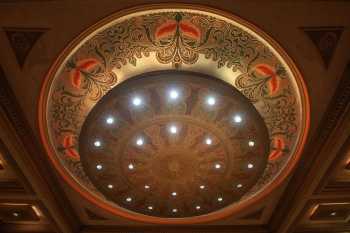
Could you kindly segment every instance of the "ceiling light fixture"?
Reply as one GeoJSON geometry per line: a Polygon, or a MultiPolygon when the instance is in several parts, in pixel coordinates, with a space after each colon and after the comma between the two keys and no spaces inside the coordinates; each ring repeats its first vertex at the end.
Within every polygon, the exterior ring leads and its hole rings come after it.
{"type": "Polygon", "coordinates": [[[237,123],[241,123],[242,121],[242,117],[239,115],[235,115],[233,118],[234,122],[237,123]]]}
{"type": "Polygon", "coordinates": [[[106,119],[106,123],[110,125],[114,123],[114,118],[110,116],[111,117],[107,117],[106,119]]]}
{"type": "Polygon", "coordinates": [[[212,106],[216,104],[216,99],[213,97],[208,97],[207,100],[207,104],[210,106],[212,106]]]}
{"type": "Polygon", "coordinates": [[[173,125],[172,126],[171,125],[169,129],[171,134],[176,134],[178,131],[177,127],[173,125]]]}
{"type": "Polygon", "coordinates": [[[136,106],[140,106],[142,103],[142,99],[139,97],[134,97],[132,101],[133,105],[136,106]]]}
{"type": "Polygon", "coordinates": [[[178,98],[179,96],[179,95],[178,91],[174,90],[171,90],[169,93],[169,95],[170,99],[174,100],[178,98]]]}
{"type": "Polygon", "coordinates": [[[144,143],[144,142],[143,138],[138,138],[136,141],[136,145],[138,146],[142,146],[144,143]]]}
{"type": "Polygon", "coordinates": [[[211,145],[212,143],[212,139],[211,138],[207,138],[205,141],[205,142],[207,145],[211,145]]]}
{"type": "Polygon", "coordinates": [[[102,144],[100,140],[96,140],[94,143],[95,148],[96,147],[100,147],[102,144]]]}

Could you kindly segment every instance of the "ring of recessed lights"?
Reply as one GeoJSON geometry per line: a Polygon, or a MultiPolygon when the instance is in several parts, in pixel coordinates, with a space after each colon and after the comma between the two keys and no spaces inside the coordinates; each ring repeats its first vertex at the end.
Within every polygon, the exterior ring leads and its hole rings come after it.
{"type": "Polygon", "coordinates": [[[90,112],[85,121],[80,134],[79,144],[81,161],[85,172],[91,181],[106,198],[129,210],[158,217],[189,217],[213,212],[237,201],[255,184],[266,168],[269,149],[269,139],[268,132],[263,120],[252,104],[241,94],[231,86],[215,78],[196,73],[177,71],[164,71],[145,74],[128,80],[113,89],[99,101],[90,112]]]}
{"type": "MultiPolygon", "coordinates": [[[[110,213],[136,220],[155,223],[199,223],[217,219],[240,212],[265,198],[285,179],[297,162],[307,136],[309,120],[309,107],[306,89],[301,76],[291,60],[274,41],[254,26],[235,16],[200,6],[159,5],[123,11],[109,17],[89,29],[73,41],[56,61],[44,82],[39,105],[39,122],[41,137],[49,157],[56,169],[69,185],[89,202],[110,213]],[[202,157],[196,158],[195,152],[183,143],[182,147],[173,148],[171,154],[168,147],[160,146],[150,155],[163,154],[155,159],[141,162],[130,157],[137,150],[139,155],[144,154],[157,137],[171,142],[185,133],[186,129],[203,133],[198,139],[200,148],[216,148],[218,141],[224,156],[221,160],[210,162],[199,174],[204,177],[220,176],[232,167],[241,165],[243,176],[226,176],[229,186],[216,186],[209,182],[188,182],[190,188],[201,193],[195,196],[191,190],[187,196],[181,185],[165,188],[163,194],[156,189],[162,186],[167,178],[183,173],[195,177],[193,167],[203,166],[202,157]],[[163,93],[158,95],[163,107],[167,107],[174,113],[154,115],[154,103],[149,104],[152,97],[136,88],[138,81],[145,87],[151,84],[155,74],[149,72],[165,70],[172,76],[181,71],[197,72],[188,80],[205,79],[199,86],[213,92],[201,94],[199,117],[192,118],[182,112],[188,104],[183,102],[189,92],[186,82],[179,86],[166,82],[167,76],[162,81],[163,93]],[[214,121],[205,121],[201,118],[222,104],[223,92],[221,88],[217,89],[217,83],[231,89],[231,94],[238,91],[248,99],[250,104],[246,100],[238,101],[247,108],[247,112],[240,112],[223,110],[230,118],[223,126],[214,121]],[[93,122],[89,120],[115,90],[121,90],[127,86],[124,109],[136,112],[130,115],[140,117],[123,134],[123,120],[126,116],[118,115],[120,107],[111,107],[109,112],[100,110],[98,121],[93,122]],[[257,129],[267,128],[268,136],[257,136],[260,134],[244,134],[240,139],[239,150],[253,151],[252,157],[243,156],[237,163],[238,154],[232,155],[232,143],[224,130],[244,128],[248,124],[256,124],[257,129]],[[267,154],[262,152],[258,160],[253,159],[258,148],[269,148],[267,154]],[[161,136],[151,136],[146,132],[163,128],[161,136]],[[194,198],[209,195],[212,202],[208,203],[194,198]],[[263,124],[247,120],[260,115],[263,120],[263,124]],[[123,195],[121,179],[130,188],[123,195]],[[142,171],[143,163],[152,168],[152,172],[142,171]],[[145,202],[141,204],[137,191],[144,194],[145,202]],[[113,179],[114,169],[121,173],[121,177],[113,179]],[[161,204],[152,195],[164,197],[161,204]],[[143,72],[152,75],[138,79],[143,72]],[[156,179],[152,174],[167,174],[156,179]],[[118,140],[127,142],[120,147],[118,140]],[[245,181],[243,177],[248,174],[250,178],[245,181]],[[95,126],[95,132],[88,128],[95,126]],[[112,157],[121,159],[118,163],[112,157]],[[256,110],[249,112],[253,105],[256,110]],[[179,157],[175,162],[171,157],[179,157]],[[178,161],[186,161],[184,166],[178,161]],[[208,86],[207,81],[215,83],[208,86]],[[113,163],[116,168],[110,169],[113,163]],[[118,134],[117,142],[114,134],[118,134]]],[[[185,136],[185,143],[192,137],[185,136]]],[[[245,132],[252,132],[248,127],[245,132]]]]}

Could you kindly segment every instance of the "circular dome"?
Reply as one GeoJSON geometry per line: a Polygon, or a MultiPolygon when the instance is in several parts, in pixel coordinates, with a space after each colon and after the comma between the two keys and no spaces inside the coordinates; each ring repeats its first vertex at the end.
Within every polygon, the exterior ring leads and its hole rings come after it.
{"type": "Polygon", "coordinates": [[[269,150],[269,138],[267,129],[263,120],[250,101],[234,88],[218,79],[200,74],[173,70],[146,74],[128,80],[112,89],[92,108],[83,125],[79,139],[79,153],[84,171],[96,188],[109,200],[124,208],[140,213],[162,217],[188,217],[212,212],[236,202],[255,184],[266,168],[269,150]],[[171,210],[177,209],[176,214],[171,210]]]}
{"type": "Polygon", "coordinates": [[[305,142],[309,125],[309,107],[306,89],[300,74],[291,60],[276,42],[254,26],[244,20],[220,11],[198,6],[168,4],[130,9],[110,16],[84,32],[65,49],[50,70],[43,84],[39,105],[39,122],[41,137],[49,158],[54,166],[67,183],[87,201],[111,214],[149,223],[184,224],[205,222],[236,214],[262,201],[289,175],[299,158],[305,142]]]}

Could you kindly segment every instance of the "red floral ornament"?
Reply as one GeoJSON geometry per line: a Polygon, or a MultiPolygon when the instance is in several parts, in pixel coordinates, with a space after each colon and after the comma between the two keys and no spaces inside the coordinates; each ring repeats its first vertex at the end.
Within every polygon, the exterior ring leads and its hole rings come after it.
{"type": "Polygon", "coordinates": [[[279,137],[275,137],[272,142],[272,150],[269,156],[269,161],[273,161],[278,159],[284,152],[286,146],[284,141],[283,139],[279,137]]]}
{"type": "Polygon", "coordinates": [[[179,30],[182,34],[187,36],[198,40],[200,37],[200,30],[193,24],[187,21],[182,21],[178,22],[174,20],[169,20],[159,26],[156,30],[155,35],[157,39],[166,38],[164,37],[173,36],[176,32],[177,28],[179,28],[179,30]]]}
{"type": "Polygon", "coordinates": [[[200,30],[193,24],[189,22],[185,21],[181,21],[179,25],[181,32],[185,35],[191,37],[195,39],[199,39],[200,37],[200,30]]]}
{"type": "Polygon", "coordinates": [[[75,138],[74,135],[70,134],[64,136],[62,142],[62,147],[63,145],[65,155],[71,158],[76,159],[80,159],[80,156],[74,147],[75,142],[75,138]]]}
{"type": "Polygon", "coordinates": [[[98,64],[98,61],[95,59],[85,59],[78,62],[77,63],[74,69],[71,70],[70,79],[71,77],[71,82],[72,86],[79,89],[81,85],[82,79],[81,75],[82,71],[84,72],[88,71],[94,67],[98,64]]]}
{"type": "Polygon", "coordinates": [[[174,20],[169,20],[159,26],[156,30],[156,32],[155,34],[157,39],[163,38],[174,34],[177,26],[177,22],[174,20]]]}
{"type": "Polygon", "coordinates": [[[275,69],[270,66],[266,64],[257,64],[259,65],[255,66],[255,72],[256,72],[261,75],[269,78],[269,89],[271,94],[274,94],[279,88],[279,82],[278,76],[276,73],[275,69]]]}

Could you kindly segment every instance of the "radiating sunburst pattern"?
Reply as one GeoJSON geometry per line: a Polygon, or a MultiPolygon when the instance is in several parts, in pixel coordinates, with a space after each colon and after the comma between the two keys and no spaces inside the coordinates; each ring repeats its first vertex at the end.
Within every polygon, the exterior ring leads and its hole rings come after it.
{"type": "Polygon", "coordinates": [[[110,200],[125,208],[145,214],[166,217],[185,217],[199,215],[217,210],[240,199],[242,195],[254,185],[265,169],[269,150],[269,139],[266,126],[258,113],[250,102],[236,90],[221,81],[199,75],[195,73],[172,71],[146,74],[127,81],[110,92],[94,107],[84,124],[80,139],[80,154],[84,169],[95,186],[110,200]]]}

